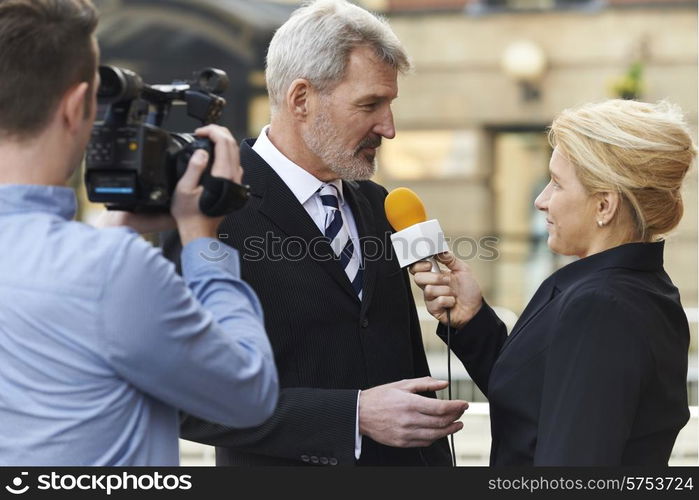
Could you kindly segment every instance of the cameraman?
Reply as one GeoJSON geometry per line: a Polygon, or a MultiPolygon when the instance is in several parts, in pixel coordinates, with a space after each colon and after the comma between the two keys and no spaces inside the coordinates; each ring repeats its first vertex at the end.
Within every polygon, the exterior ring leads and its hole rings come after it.
{"type": "MultiPolygon", "coordinates": [[[[0,465],[178,465],[178,409],[227,425],[246,427],[259,425],[274,411],[278,389],[277,376],[258,301],[250,287],[240,280],[238,252],[214,240],[220,219],[205,217],[198,211],[199,179],[207,163],[207,153],[197,150],[177,187],[171,211],[184,244],[181,279],[170,263],[133,231],[122,228],[97,229],[72,221],[76,211],[75,193],[64,185],[80,164],[96,114],[98,49],[93,33],[98,20],[90,0],[0,0],[0,249],[0,422],[0,465]]],[[[242,174],[236,142],[226,129],[210,125],[196,132],[216,143],[213,175],[240,182],[242,174]]],[[[145,229],[149,218],[132,218],[145,229]]]]}

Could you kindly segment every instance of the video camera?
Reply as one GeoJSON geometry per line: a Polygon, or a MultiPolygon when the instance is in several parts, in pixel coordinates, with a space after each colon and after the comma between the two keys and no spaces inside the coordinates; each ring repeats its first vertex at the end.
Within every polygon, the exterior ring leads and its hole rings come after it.
{"type": "Polygon", "coordinates": [[[188,115],[201,121],[203,125],[214,123],[220,118],[226,101],[220,96],[229,84],[226,72],[212,68],[201,70],[193,81],[175,81],[170,84],[156,85],[144,84],[140,76],[130,70],[111,66],[100,66],[99,71],[101,80],[98,92],[98,103],[108,105],[104,120],[94,124],[86,155],[85,183],[90,201],[104,203],[108,209],[136,212],[168,212],[177,182],[184,173],[194,150],[205,149],[209,154],[209,162],[200,182],[204,189],[198,206],[203,213],[210,216],[222,216],[242,207],[249,197],[249,187],[210,175],[214,158],[214,145],[210,140],[189,134],[169,132],[161,127],[173,104],[186,104],[188,115]]]}

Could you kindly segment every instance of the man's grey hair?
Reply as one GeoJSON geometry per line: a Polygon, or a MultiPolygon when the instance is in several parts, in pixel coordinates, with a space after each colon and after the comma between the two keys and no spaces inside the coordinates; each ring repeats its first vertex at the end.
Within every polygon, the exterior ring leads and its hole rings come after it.
{"type": "Polygon", "coordinates": [[[318,0],[305,4],[294,12],[291,16],[276,32],[270,44],[266,60],[266,80],[272,111],[276,111],[282,104],[290,84],[296,79],[302,78],[308,80],[311,85],[320,92],[328,92],[343,79],[351,50],[364,46],[371,47],[379,59],[403,73],[411,72],[412,64],[403,46],[388,24],[386,20],[344,0],[318,0]]]}

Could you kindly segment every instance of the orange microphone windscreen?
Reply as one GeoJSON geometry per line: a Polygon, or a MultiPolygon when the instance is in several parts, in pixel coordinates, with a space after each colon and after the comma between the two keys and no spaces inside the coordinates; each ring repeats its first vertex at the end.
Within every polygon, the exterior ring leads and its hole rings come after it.
{"type": "Polygon", "coordinates": [[[396,231],[400,231],[404,229],[427,220],[425,208],[421,200],[415,192],[405,187],[401,187],[393,190],[389,193],[385,199],[385,210],[388,221],[396,231]]]}

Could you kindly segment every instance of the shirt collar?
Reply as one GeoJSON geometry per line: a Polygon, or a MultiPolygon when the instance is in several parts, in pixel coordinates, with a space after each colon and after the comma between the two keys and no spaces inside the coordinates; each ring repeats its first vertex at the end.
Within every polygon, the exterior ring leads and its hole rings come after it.
{"type": "Polygon", "coordinates": [[[630,243],[618,246],[581,259],[565,266],[556,272],[552,276],[555,287],[562,291],[585,276],[600,270],[612,268],[622,268],[643,271],[657,271],[663,269],[663,261],[664,241],[649,243],[630,243]]]}
{"type": "Polygon", "coordinates": [[[77,211],[77,204],[74,189],[60,186],[32,185],[5,184],[0,186],[0,215],[7,215],[31,212],[43,212],[57,215],[67,220],[73,220],[77,211]]]}
{"type": "Polygon", "coordinates": [[[344,197],[343,188],[343,184],[341,179],[337,179],[326,183],[322,183],[321,186],[325,184],[327,184],[335,186],[338,192],[340,205],[344,205],[345,202],[344,197]]]}
{"type": "MultiPolygon", "coordinates": [[[[289,159],[281,152],[276,147],[269,139],[267,134],[270,126],[266,125],[260,133],[252,148],[277,174],[283,181],[302,205],[306,203],[325,183],[317,178],[301,167],[289,159]]],[[[340,203],[344,204],[343,186],[341,180],[339,179],[327,183],[335,186],[338,190],[340,198],[340,203]]]]}

